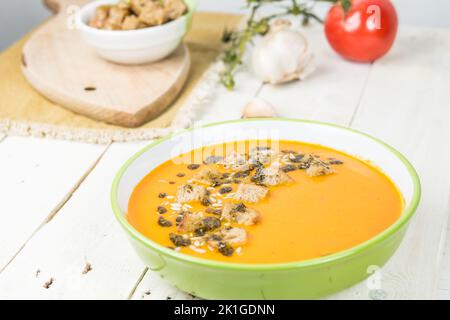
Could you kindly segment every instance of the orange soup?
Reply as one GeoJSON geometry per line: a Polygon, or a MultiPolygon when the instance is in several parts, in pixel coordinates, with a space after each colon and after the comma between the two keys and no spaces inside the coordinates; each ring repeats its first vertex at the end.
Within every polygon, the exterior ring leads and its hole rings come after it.
{"type": "Polygon", "coordinates": [[[164,246],[196,257],[238,263],[278,263],[291,262],[326,256],[355,246],[377,235],[395,222],[403,210],[404,202],[398,189],[388,177],[371,164],[335,150],[322,146],[290,141],[271,141],[263,145],[252,140],[219,145],[195,150],[162,164],[152,171],[137,185],[130,198],[127,218],[134,227],[148,238],[164,246]]]}

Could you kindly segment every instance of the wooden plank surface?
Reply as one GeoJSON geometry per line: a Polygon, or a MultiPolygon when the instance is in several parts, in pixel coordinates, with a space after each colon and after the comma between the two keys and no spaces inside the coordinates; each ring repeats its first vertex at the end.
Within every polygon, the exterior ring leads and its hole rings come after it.
{"type": "MultiPolygon", "coordinates": [[[[350,125],[376,135],[397,147],[408,156],[417,167],[422,178],[424,193],[423,202],[402,246],[389,264],[382,271],[382,288],[371,292],[364,283],[334,297],[337,298],[429,298],[435,296],[438,287],[440,297],[449,297],[450,281],[446,280],[450,271],[450,261],[447,254],[442,261],[445,275],[438,286],[439,268],[445,230],[445,221],[449,214],[450,178],[430,163],[430,150],[439,150],[447,163],[450,155],[444,149],[442,135],[450,136],[445,122],[450,113],[444,102],[450,99],[449,61],[442,52],[450,50],[450,32],[445,30],[403,29],[392,54],[372,66],[348,63],[336,57],[321,39],[320,33],[308,32],[318,57],[319,69],[310,79],[280,87],[262,86],[247,72],[239,75],[240,83],[236,92],[230,93],[221,88],[207,109],[201,110],[199,120],[207,122],[239,117],[242,106],[257,93],[280,108],[280,115],[322,120],[350,125]]],[[[114,174],[125,159],[143,144],[125,145],[113,144],[94,167],[90,169],[103,151],[92,145],[93,150],[66,142],[38,140],[32,152],[24,153],[25,143],[14,142],[7,146],[8,138],[0,143],[0,161],[3,161],[3,147],[23,161],[22,168],[32,167],[35,153],[45,150],[36,156],[47,165],[34,175],[34,191],[38,193],[36,197],[46,199],[40,215],[30,210],[34,205],[19,204],[26,210],[17,210],[17,203],[8,201],[5,212],[29,212],[27,218],[39,225],[63,199],[67,199],[51,221],[34,233],[34,228],[24,228],[19,223],[21,219],[9,214],[6,221],[25,238],[30,239],[24,248],[0,274],[0,298],[85,298],[190,299],[193,298],[176,290],[142,265],[132,250],[112,215],[109,203],[109,189],[114,174]],[[88,175],[74,193],[73,185],[67,182],[67,174],[57,166],[66,161],[70,163],[78,161],[87,164],[79,176],[88,175]],[[54,181],[45,181],[51,185],[66,183],[62,188],[53,187],[52,199],[42,187],[42,181],[51,176],[54,181]],[[43,286],[51,278],[55,279],[47,290],[43,286]],[[83,274],[88,262],[92,270],[83,274]]],[[[18,177],[21,169],[15,166],[17,161],[8,161],[12,177],[18,177]]],[[[16,186],[15,193],[29,196],[30,191],[23,186],[16,186]]],[[[6,243],[10,253],[4,255],[7,261],[13,257],[15,250],[9,249],[14,243],[6,243]]],[[[9,181],[0,181],[0,191],[7,190],[9,181]]]]}
{"type": "MultiPolygon", "coordinates": [[[[374,64],[352,127],[363,130],[384,140],[406,155],[417,169],[422,182],[422,201],[399,250],[380,273],[382,282],[378,292],[372,292],[365,286],[360,286],[352,292],[361,297],[375,295],[391,299],[429,299],[436,298],[441,261],[447,228],[447,222],[450,211],[449,203],[450,191],[450,174],[444,171],[438,163],[450,163],[450,141],[443,137],[450,137],[450,127],[447,120],[450,116],[450,109],[446,102],[450,97],[450,58],[442,53],[450,50],[450,30],[407,28],[403,28],[400,32],[395,48],[389,56],[374,64]],[[439,160],[433,160],[433,155],[437,156],[439,160]]],[[[351,292],[347,292],[344,297],[352,297],[351,292]]]]}
{"type": "Polygon", "coordinates": [[[142,144],[113,144],[81,186],[71,195],[71,199],[58,211],[54,218],[37,232],[19,254],[0,275],[0,298],[89,299],[93,298],[108,299],[123,299],[128,297],[145,268],[133,251],[124,234],[112,215],[109,194],[114,174],[128,157],[143,146],[142,144]],[[48,289],[43,286],[52,278],[53,282],[48,289]],[[92,270],[84,272],[88,263],[92,270]]]}
{"type": "MultiPolygon", "coordinates": [[[[0,298],[17,298],[21,297],[53,299],[62,298],[103,298],[119,299],[128,297],[157,298],[189,298],[189,296],[179,292],[161,280],[157,274],[147,270],[135,254],[114,218],[110,207],[109,192],[114,175],[127,158],[148,143],[124,144],[115,143],[109,149],[76,192],[70,194],[70,200],[58,212],[55,217],[33,236],[21,252],[0,275],[0,298]],[[93,267],[91,272],[82,274],[87,262],[93,267]],[[51,279],[55,279],[49,289],[42,287],[51,279]],[[146,277],[139,288],[134,288],[140,282],[142,274],[146,277]],[[36,276],[36,270],[40,270],[38,278],[36,276]],[[149,290],[153,295],[146,294],[149,290]],[[144,285],[149,283],[150,288],[144,285]]],[[[216,99],[207,106],[220,110],[227,110],[229,99],[216,99]]],[[[257,79],[246,79],[245,90],[252,89],[256,92],[260,85],[257,79]]],[[[247,94],[242,93],[234,96],[234,102],[239,106],[246,100],[247,94]]],[[[223,91],[225,97],[235,95],[235,93],[223,91]]]]}
{"type": "MultiPolygon", "coordinates": [[[[438,283],[438,298],[445,300],[450,300],[450,225],[448,225],[446,241],[444,248],[444,253],[442,257],[442,263],[440,273],[440,277],[438,283]]],[[[450,198],[449,201],[450,203],[450,198]]]]}
{"type": "Polygon", "coordinates": [[[0,144],[0,191],[2,202],[2,209],[0,213],[2,220],[8,223],[0,223],[0,269],[1,271],[26,242],[29,237],[49,218],[55,208],[66,200],[66,195],[76,188],[95,161],[99,158],[106,147],[102,146],[60,141],[13,137],[7,137],[0,144]]]}

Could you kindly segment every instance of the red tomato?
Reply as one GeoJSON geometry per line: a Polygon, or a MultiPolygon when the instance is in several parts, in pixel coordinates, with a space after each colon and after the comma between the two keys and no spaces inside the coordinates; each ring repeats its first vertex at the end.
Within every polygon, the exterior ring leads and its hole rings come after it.
{"type": "Polygon", "coordinates": [[[335,4],[328,13],[325,22],[325,33],[328,41],[335,51],[347,59],[360,62],[371,62],[381,57],[387,53],[391,47],[395,39],[398,26],[398,21],[395,9],[390,0],[351,0],[352,4],[346,15],[340,3],[335,4]]]}

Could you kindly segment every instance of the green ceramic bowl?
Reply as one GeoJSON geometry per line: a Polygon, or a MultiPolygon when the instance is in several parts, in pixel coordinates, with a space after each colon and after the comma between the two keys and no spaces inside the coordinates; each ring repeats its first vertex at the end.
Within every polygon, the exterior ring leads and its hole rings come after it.
{"type": "Polygon", "coordinates": [[[111,197],[114,214],[128,235],[138,254],[151,270],[156,271],[167,281],[182,290],[203,298],[214,299],[294,299],[322,297],[346,288],[368,277],[368,269],[372,266],[382,266],[391,257],[398,247],[407,229],[408,224],[416,209],[420,198],[420,183],[416,172],[409,162],[397,151],[381,141],[362,133],[346,128],[318,122],[289,119],[252,119],[219,123],[181,132],[154,142],[139,152],[126,162],[117,174],[113,183],[111,197]],[[277,264],[246,264],[226,263],[193,257],[166,248],[148,239],[129,224],[125,216],[129,199],[133,189],[142,178],[155,167],[175,156],[198,147],[231,141],[260,138],[268,135],[273,138],[306,142],[324,145],[373,162],[391,178],[400,190],[406,202],[406,208],[397,222],[381,233],[367,241],[350,249],[321,258],[296,262],[277,264]]]}

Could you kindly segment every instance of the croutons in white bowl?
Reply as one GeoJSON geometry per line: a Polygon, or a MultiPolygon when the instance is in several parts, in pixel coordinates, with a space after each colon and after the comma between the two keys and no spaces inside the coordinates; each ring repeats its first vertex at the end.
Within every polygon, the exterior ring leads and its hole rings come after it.
{"type": "Polygon", "coordinates": [[[192,14],[196,4],[197,0],[193,0],[185,1],[188,6],[188,12],[175,20],[156,26],[147,27],[134,30],[108,30],[100,29],[90,26],[89,23],[95,13],[96,9],[101,6],[118,4],[118,0],[98,0],[87,4],[81,8],[76,17],[76,24],[82,38],[87,45],[95,50],[99,56],[114,63],[131,65],[151,63],[162,60],[174,52],[181,42],[189,27],[192,14]]]}

